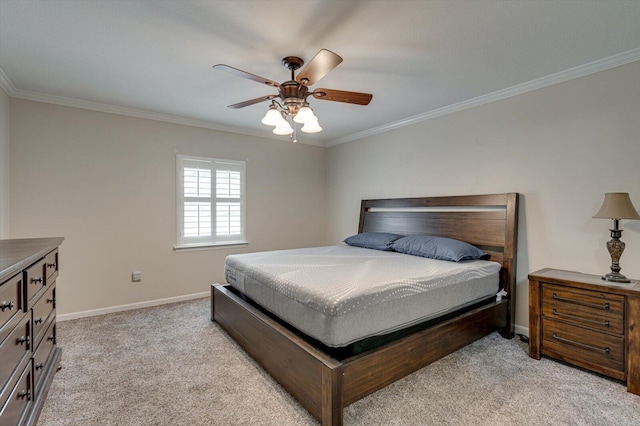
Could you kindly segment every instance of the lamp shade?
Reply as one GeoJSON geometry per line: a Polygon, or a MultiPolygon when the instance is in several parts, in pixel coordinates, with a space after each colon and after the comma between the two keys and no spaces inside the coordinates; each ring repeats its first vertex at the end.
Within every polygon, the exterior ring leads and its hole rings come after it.
{"type": "Polygon", "coordinates": [[[636,220],[640,219],[640,216],[633,205],[631,201],[628,193],[623,193],[618,192],[614,193],[606,193],[604,201],[600,209],[592,218],[619,219],[632,219],[636,220]]]}

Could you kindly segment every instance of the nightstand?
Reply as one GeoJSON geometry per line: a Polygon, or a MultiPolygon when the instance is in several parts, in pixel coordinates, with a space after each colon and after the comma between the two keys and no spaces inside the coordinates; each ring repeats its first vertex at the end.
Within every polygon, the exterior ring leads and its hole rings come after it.
{"type": "Polygon", "coordinates": [[[608,283],[595,275],[546,268],[529,274],[529,307],[530,357],[536,359],[547,356],[623,381],[627,386],[628,391],[640,395],[640,282],[632,280],[629,284],[608,283]]]}

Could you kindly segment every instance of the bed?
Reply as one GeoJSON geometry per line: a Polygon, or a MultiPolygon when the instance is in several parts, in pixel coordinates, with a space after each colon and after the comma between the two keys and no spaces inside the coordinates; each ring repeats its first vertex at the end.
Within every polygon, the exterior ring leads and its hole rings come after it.
{"type": "Polygon", "coordinates": [[[344,407],[496,330],[506,339],[514,336],[515,271],[516,261],[518,193],[505,194],[366,200],[362,200],[358,233],[386,232],[408,235],[425,234],[458,239],[474,245],[490,255],[490,261],[499,263],[498,289],[507,293],[500,301],[495,297],[482,297],[435,318],[428,318],[400,329],[394,328],[383,333],[352,342],[348,329],[341,328],[345,335],[335,344],[317,339],[282,320],[282,313],[275,315],[244,293],[242,285],[212,284],[212,320],[216,322],[317,419],[324,425],[342,425],[344,407]]]}

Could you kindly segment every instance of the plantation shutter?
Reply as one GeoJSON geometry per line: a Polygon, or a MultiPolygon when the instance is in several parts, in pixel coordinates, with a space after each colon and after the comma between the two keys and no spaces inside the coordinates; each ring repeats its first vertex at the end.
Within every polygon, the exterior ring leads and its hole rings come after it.
{"type": "Polygon", "coordinates": [[[241,178],[241,172],[229,167],[229,165],[221,165],[216,171],[216,236],[225,236],[242,235],[241,201],[242,197],[241,178]]]}
{"type": "Polygon", "coordinates": [[[178,184],[178,247],[187,246],[229,244],[245,243],[245,203],[244,184],[245,162],[194,157],[177,156],[178,184]]]}
{"type": "Polygon", "coordinates": [[[189,167],[184,167],[183,171],[184,175],[184,237],[206,237],[211,236],[212,228],[211,189],[211,168],[189,167]]]}

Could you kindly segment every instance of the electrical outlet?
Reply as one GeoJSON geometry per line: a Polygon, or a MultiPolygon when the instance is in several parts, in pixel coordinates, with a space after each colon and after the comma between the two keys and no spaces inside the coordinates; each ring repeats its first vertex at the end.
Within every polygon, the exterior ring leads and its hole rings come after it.
{"type": "Polygon", "coordinates": [[[132,272],[132,276],[131,278],[132,282],[140,282],[141,280],[141,271],[134,271],[132,272]]]}

